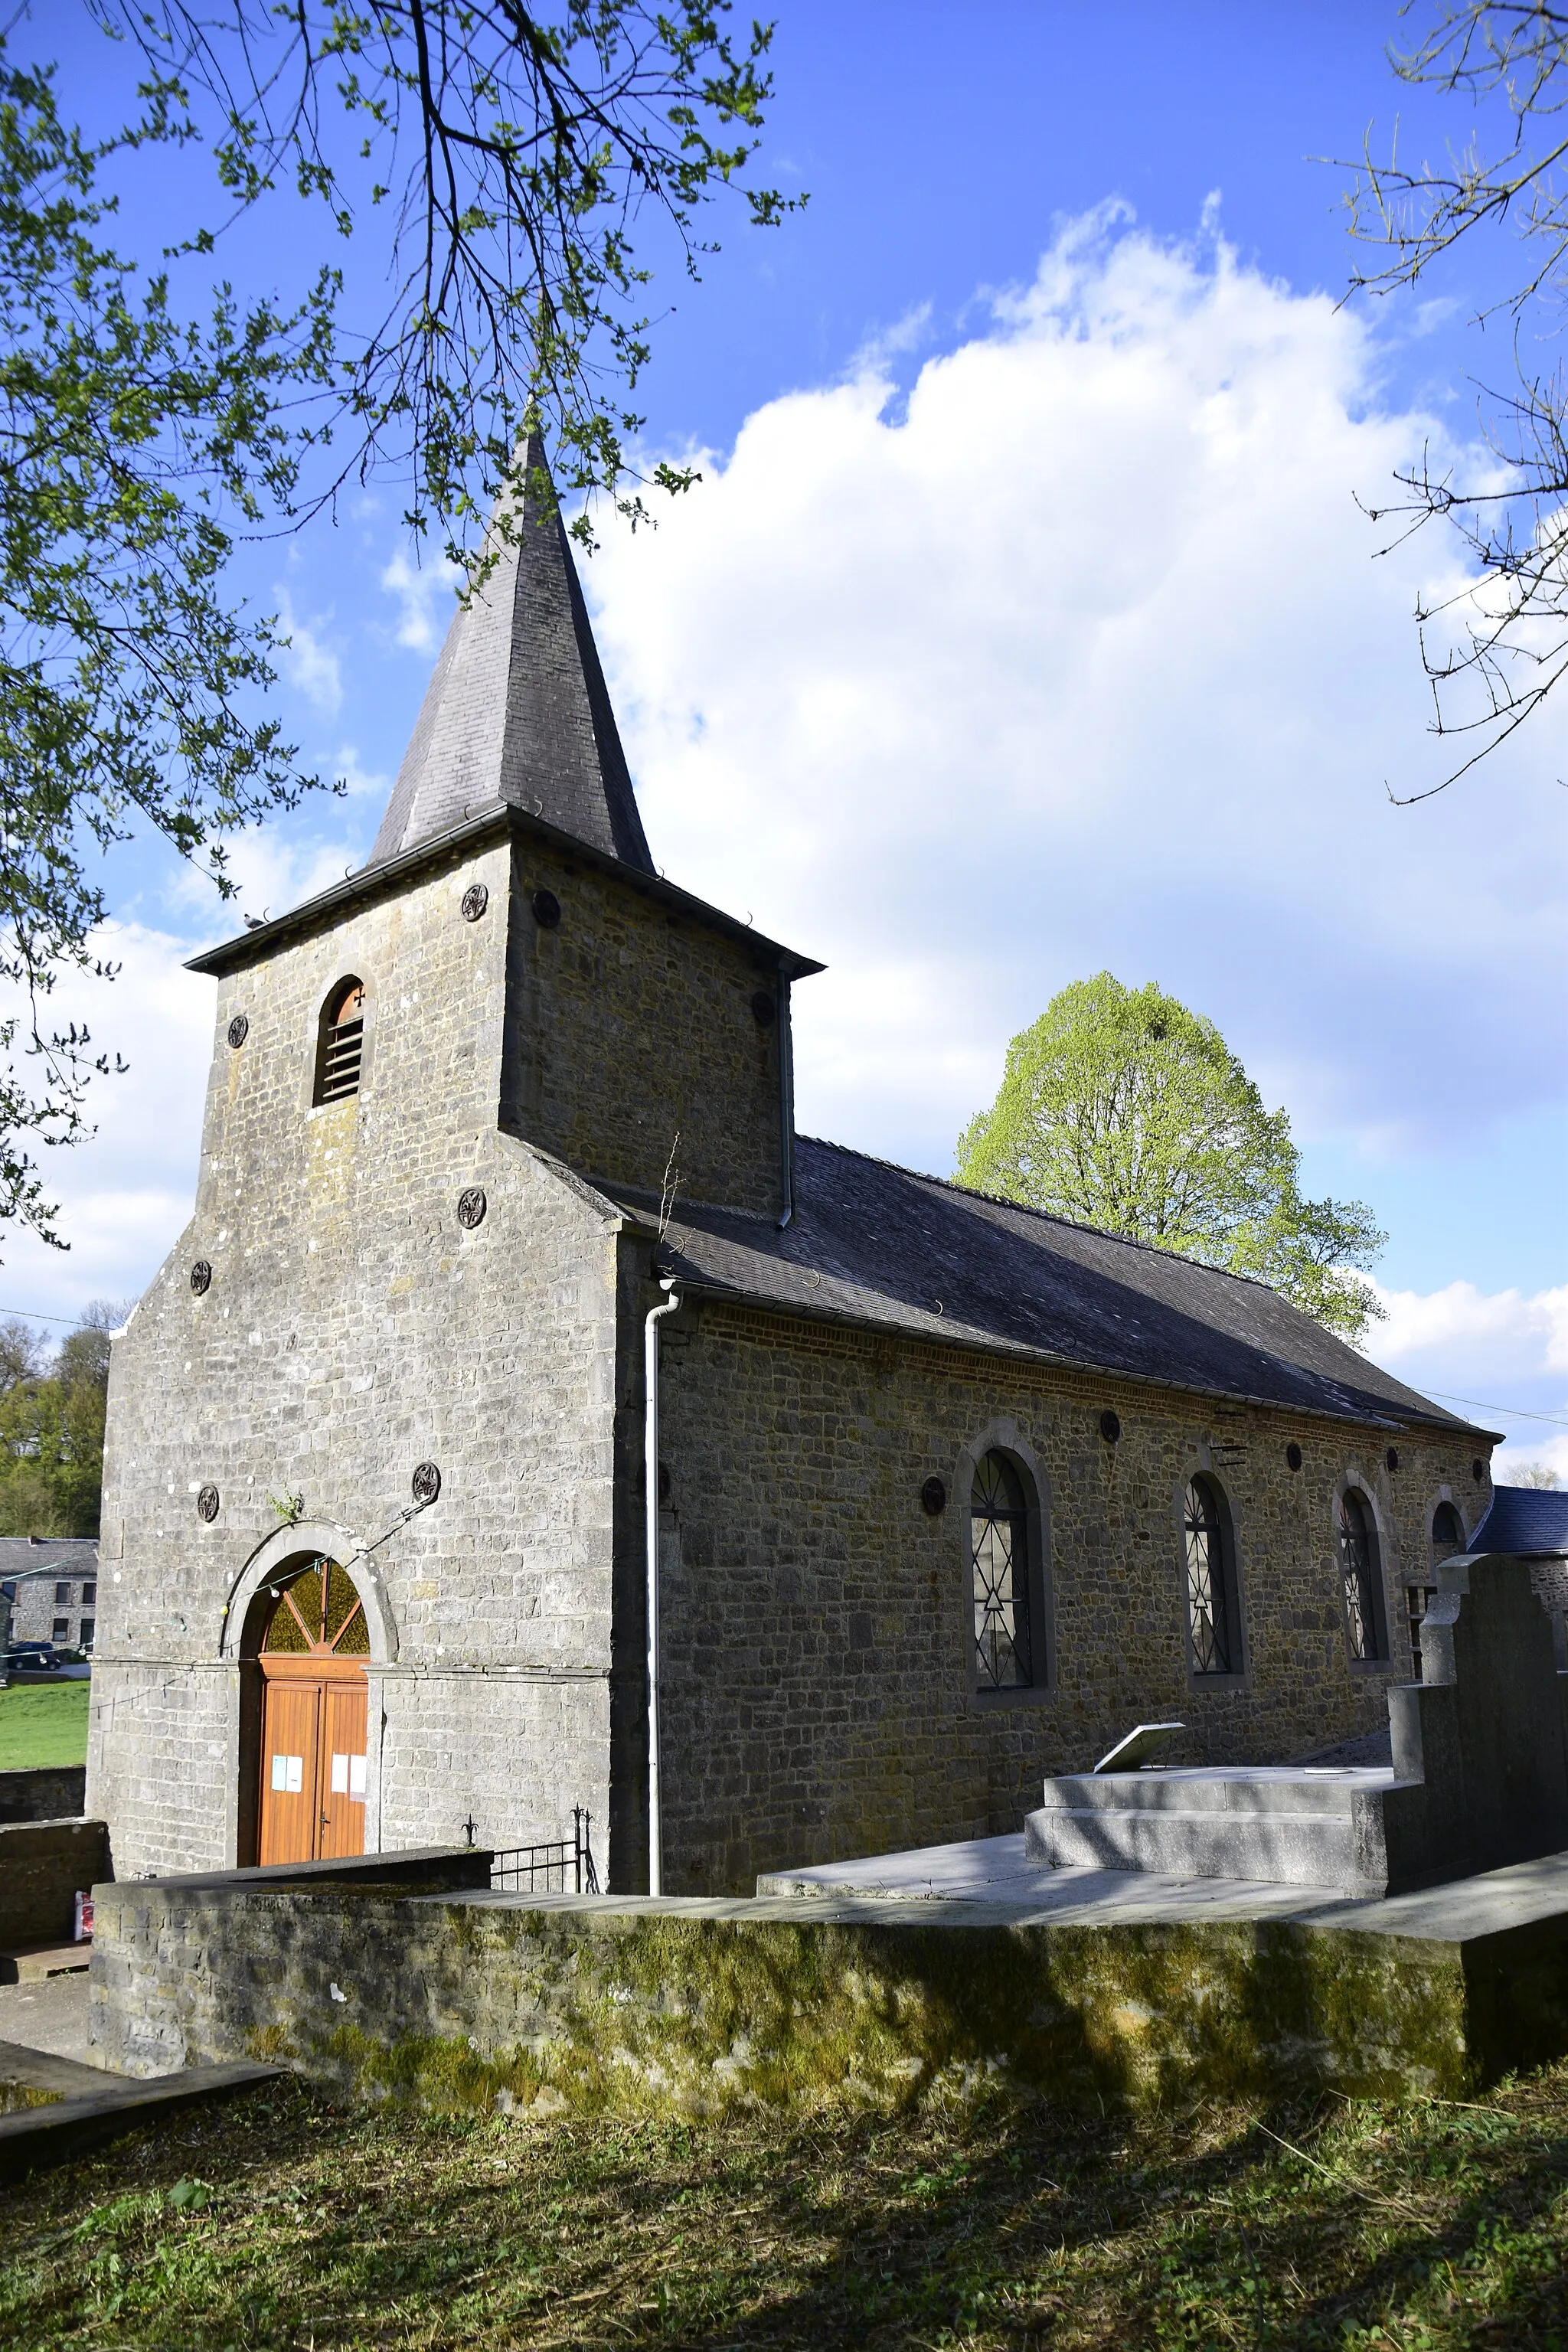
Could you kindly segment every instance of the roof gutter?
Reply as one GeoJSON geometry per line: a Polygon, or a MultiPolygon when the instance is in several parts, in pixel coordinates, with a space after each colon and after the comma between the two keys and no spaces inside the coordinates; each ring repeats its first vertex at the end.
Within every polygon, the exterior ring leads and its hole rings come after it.
{"type": "Polygon", "coordinates": [[[780,1000],[778,1009],[778,1072],[782,1213],[776,1222],[780,1232],[789,1227],[795,1216],[794,1155],[793,1044],[791,1022],[790,975],[782,961],[779,969],[780,1000]]]}

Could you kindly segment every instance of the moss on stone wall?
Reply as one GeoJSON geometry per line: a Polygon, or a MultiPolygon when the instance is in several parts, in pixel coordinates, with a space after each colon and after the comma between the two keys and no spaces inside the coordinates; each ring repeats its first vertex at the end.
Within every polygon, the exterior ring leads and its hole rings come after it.
{"type": "Polygon", "coordinates": [[[532,1906],[370,1900],[359,1895],[352,1907],[318,1896],[236,1905],[225,1949],[224,2017],[199,2035],[199,2054],[278,2057],[355,2095],[457,2110],[489,2107],[707,2116],[746,2105],[802,2114],[845,2105],[889,2110],[997,2085],[1081,2104],[1242,2096],[1321,2085],[1372,2095],[1458,2095],[1479,2080],[1460,1948],[1268,1921],[1090,1927],[953,1917],[941,1906],[924,1918],[788,1914],[784,1906],[682,1906],[678,1912],[589,1902],[532,1906]]]}

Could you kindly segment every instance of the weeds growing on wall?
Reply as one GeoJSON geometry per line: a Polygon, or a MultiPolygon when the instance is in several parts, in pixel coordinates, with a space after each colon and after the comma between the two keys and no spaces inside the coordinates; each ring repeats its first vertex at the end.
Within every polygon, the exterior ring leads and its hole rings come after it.
{"type": "Polygon", "coordinates": [[[443,2119],[333,2109],[291,2083],[251,2104],[196,2116],[12,2193],[0,2252],[0,2337],[21,2346],[411,2347],[593,2346],[1040,2347],[1265,2346],[1359,2347],[1559,2347],[1568,2340],[1568,2065],[1464,2104],[1428,2102],[1395,2107],[1333,2100],[1295,2110],[1225,2109],[1131,2121],[1004,2105],[823,2127],[443,2119]]]}

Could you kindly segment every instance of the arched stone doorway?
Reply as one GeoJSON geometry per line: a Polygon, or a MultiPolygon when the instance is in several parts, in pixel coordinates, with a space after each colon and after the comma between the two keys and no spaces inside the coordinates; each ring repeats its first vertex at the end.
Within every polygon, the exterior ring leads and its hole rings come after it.
{"type": "Polygon", "coordinates": [[[258,1652],[262,1681],[257,1853],[262,1865],[361,1854],[365,1851],[368,1688],[364,1663],[371,1648],[363,1606],[352,1580],[339,1563],[321,1555],[291,1564],[277,1580],[258,1652]]]}

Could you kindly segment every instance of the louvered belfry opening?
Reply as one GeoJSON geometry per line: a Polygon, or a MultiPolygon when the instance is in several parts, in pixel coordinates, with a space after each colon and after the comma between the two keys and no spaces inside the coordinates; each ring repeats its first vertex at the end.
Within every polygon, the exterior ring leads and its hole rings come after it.
{"type": "Polygon", "coordinates": [[[357,1094],[361,1084],[363,1047],[365,993],[363,983],[353,976],[339,983],[329,998],[321,1014],[314,1100],[319,1104],[334,1102],[357,1094]]]}

